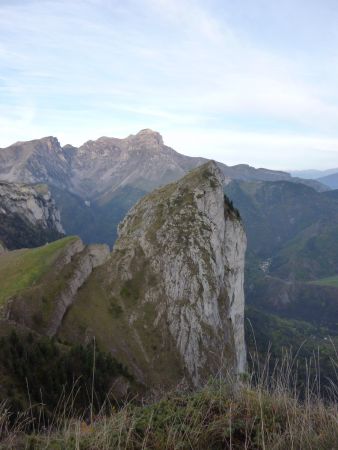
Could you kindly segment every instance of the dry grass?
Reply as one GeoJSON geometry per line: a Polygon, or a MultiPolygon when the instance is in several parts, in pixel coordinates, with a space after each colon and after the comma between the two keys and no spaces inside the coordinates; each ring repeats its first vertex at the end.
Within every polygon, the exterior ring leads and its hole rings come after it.
{"type": "MultiPolygon", "coordinates": [[[[166,394],[158,401],[142,406],[130,403],[118,410],[111,407],[109,415],[105,404],[101,412],[88,423],[80,417],[74,418],[71,412],[72,399],[60,399],[60,404],[52,422],[47,429],[35,418],[34,426],[29,412],[19,417],[13,425],[9,426],[9,413],[3,404],[0,409],[0,433],[4,439],[0,449],[84,449],[88,450],[115,449],[145,450],[212,449],[301,449],[326,450],[338,448],[338,417],[336,385],[332,379],[332,388],[324,400],[321,396],[318,377],[309,375],[305,388],[300,394],[297,378],[297,356],[293,357],[289,354],[275,367],[269,367],[269,357],[262,366],[256,356],[252,357],[252,375],[240,380],[229,375],[226,379],[214,379],[201,389],[194,392],[173,392],[166,394]],[[25,434],[29,428],[31,434],[25,434]]],[[[76,395],[75,388],[72,398],[76,395]]]]}

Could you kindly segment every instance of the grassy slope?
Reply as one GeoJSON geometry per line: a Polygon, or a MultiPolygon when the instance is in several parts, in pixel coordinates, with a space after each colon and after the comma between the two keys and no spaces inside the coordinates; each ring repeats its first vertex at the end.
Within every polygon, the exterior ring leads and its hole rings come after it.
{"type": "MultiPolygon", "coordinates": [[[[77,342],[82,343],[92,333],[96,337],[99,347],[106,352],[113,351],[114,356],[125,365],[138,374],[141,369],[142,375],[139,381],[146,385],[150,383],[165,386],[170,384],[170,380],[182,378],[181,366],[174,349],[158,347],[161,340],[161,334],[165,329],[164,323],[161,333],[157,328],[152,326],[156,318],[155,309],[151,303],[144,305],[139,299],[143,297],[144,284],[150,283],[150,276],[144,269],[147,263],[141,258],[138,265],[134,269],[134,275],[133,282],[124,281],[111,274],[111,268],[108,264],[95,269],[84,285],[79,291],[73,304],[68,310],[58,334],[58,338],[69,343],[77,342]]],[[[115,253],[112,258],[118,258],[119,254],[115,253]]]]}
{"type": "Polygon", "coordinates": [[[26,288],[30,287],[39,281],[50,269],[62,251],[70,243],[77,239],[76,237],[67,237],[35,249],[26,249],[13,251],[0,255],[0,305],[4,303],[8,298],[21,292],[26,288]]]}

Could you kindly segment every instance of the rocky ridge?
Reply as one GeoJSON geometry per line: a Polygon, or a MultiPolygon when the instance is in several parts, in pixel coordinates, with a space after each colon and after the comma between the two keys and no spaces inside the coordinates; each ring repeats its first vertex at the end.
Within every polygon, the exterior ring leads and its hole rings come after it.
{"type": "MultiPolygon", "coordinates": [[[[191,170],[207,162],[205,158],[184,156],[165,144],[161,135],[149,129],[145,129],[123,139],[104,137],[86,142],[78,148],[70,145],[61,146],[56,138],[49,137],[27,142],[19,142],[9,147],[0,149],[0,180],[12,182],[47,183],[60,210],[62,223],[67,234],[80,236],[85,243],[105,243],[112,246],[117,238],[117,226],[132,206],[147,193],[158,187],[178,180],[191,170]]],[[[252,167],[244,164],[233,166],[217,163],[224,175],[224,183],[228,184],[232,180],[284,180],[289,182],[310,184],[316,190],[328,189],[314,180],[302,180],[295,178],[284,172],[252,167]]]]}
{"type": "Polygon", "coordinates": [[[107,261],[110,255],[109,247],[105,245],[97,245],[85,246],[79,238],[70,237],[36,249],[20,251],[9,252],[2,257],[0,269],[0,279],[3,273],[10,272],[13,261],[18,272],[18,284],[20,280],[21,265],[25,267],[27,273],[36,270],[33,263],[29,264],[29,258],[34,258],[34,252],[39,252],[39,258],[43,259],[48,266],[46,271],[42,270],[40,276],[32,283],[5,299],[1,312],[2,320],[16,324],[50,337],[55,336],[68,309],[74,300],[77,292],[82,287],[93,270],[107,261]]]}
{"type": "MultiPolygon", "coordinates": [[[[36,183],[42,182],[71,192],[78,195],[84,199],[105,202],[109,200],[118,189],[129,186],[148,192],[156,187],[177,180],[190,170],[206,162],[205,158],[192,157],[184,156],[164,144],[162,137],[159,133],[145,128],[135,135],[131,135],[124,139],[102,137],[96,140],[87,142],[78,148],[68,145],[62,147],[54,136],[26,142],[19,142],[9,147],[0,149],[0,180],[13,182],[36,183]]],[[[233,166],[217,163],[227,180],[233,179],[284,180],[312,183],[314,187],[321,188],[318,182],[306,180],[298,180],[291,177],[288,173],[264,169],[256,169],[244,164],[233,166]]]]}

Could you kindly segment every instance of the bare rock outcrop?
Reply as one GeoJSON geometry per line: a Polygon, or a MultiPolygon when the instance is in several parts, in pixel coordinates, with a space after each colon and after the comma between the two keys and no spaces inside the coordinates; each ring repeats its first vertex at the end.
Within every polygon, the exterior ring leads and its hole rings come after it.
{"type": "Polygon", "coordinates": [[[13,249],[25,247],[33,247],[38,246],[50,241],[60,238],[64,233],[60,218],[60,214],[50,193],[46,185],[38,185],[32,186],[14,183],[0,182],[0,239],[8,249],[13,249]]]}
{"type": "Polygon", "coordinates": [[[114,248],[113,256],[123,252],[115,272],[120,273],[124,280],[132,282],[135,276],[134,266],[137,261],[137,254],[141,254],[148,265],[147,269],[157,281],[153,286],[143,286],[143,295],[137,300],[154,306],[156,311],[155,327],[163,319],[167,323],[172,340],[194,385],[198,385],[204,378],[223,370],[244,371],[246,356],[244,337],[244,259],[246,247],[246,236],[241,222],[236,212],[224,198],[222,173],[214,162],[210,162],[190,173],[180,181],[153,192],[138,203],[126,217],[119,229],[119,238],[114,248]]]}

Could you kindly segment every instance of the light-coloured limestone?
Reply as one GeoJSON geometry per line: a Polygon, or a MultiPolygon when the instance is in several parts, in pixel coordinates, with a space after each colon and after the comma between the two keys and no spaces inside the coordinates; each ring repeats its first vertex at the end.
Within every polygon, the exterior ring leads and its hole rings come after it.
{"type": "Polygon", "coordinates": [[[200,385],[208,376],[229,371],[244,372],[246,363],[246,353],[244,337],[244,264],[246,245],[246,237],[241,221],[236,212],[224,198],[222,173],[213,161],[192,172],[178,182],[158,190],[141,200],[129,213],[119,228],[119,238],[114,248],[112,259],[120,253],[124,254],[118,265],[119,276],[123,279],[132,281],[134,276],[133,262],[137,254],[142,254],[151,267],[147,270],[153,273],[158,281],[155,286],[146,287],[144,295],[139,301],[156,305],[158,323],[167,323],[172,337],[186,369],[194,385],[200,385]]]}

